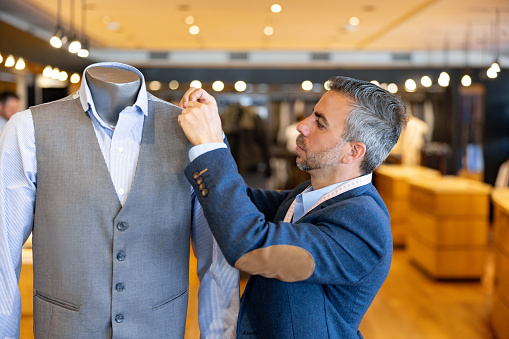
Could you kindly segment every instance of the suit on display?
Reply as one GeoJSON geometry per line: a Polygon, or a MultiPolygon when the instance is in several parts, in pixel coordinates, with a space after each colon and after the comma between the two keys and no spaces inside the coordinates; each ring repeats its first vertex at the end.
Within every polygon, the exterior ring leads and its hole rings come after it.
{"type": "MultiPolygon", "coordinates": [[[[200,314],[201,334],[218,333],[232,338],[238,301],[238,272],[226,264],[220,253],[216,259],[216,246],[207,225],[197,225],[193,218],[199,211],[191,196],[191,188],[184,175],[189,145],[177,122],[180,109],[147,93],[142,74],[130,66],[112,63],[102,63],[87,67],[80,91],[61,100],[33,107],[25,112],[8,129],[2,140],[1,167],[8,166],[10,144],[25,142],[15,139],[20,129],[31,127],[22,121],[33,118],[33,132],[37,157],[27,161],[36,161],[36,173],[16,173],[27,180],[26,187],[32,191],[31,200],[19,193],[20,200],[28,200],[18,212],[25,218],[23,235],[0,240],[14,244],[14,257],[31,230],[29,210],[35,208],[33,228],[34,300],[34,335],[39,338],[184,338],[188,296],[189,254],[191,233],[202,256],[198,256],[202,285],[211,280],[208,273],[217,278],[208,286],[202,286],[200,303],[207,303],[208,314],[200,314]]],[[[16,311],[14,307],[9,318],[0,316],[0,337],[14,336],[16,311]]],[[[20,262],[12,262],[10,279],[19,279],[20,262]]],[[[9,230],[18,226],[6,215],[0,227],[9,230]]],[[[3,174],[0,178],[0,188],[4,193],[8,184],[3,174]]],[[[9,294],[14,306],[19,300],[19,293],[9,294]]],[[[2,266],[9,254],[1,252],[0,259],[2,266]]],[[[0,283],[0,295],[9,289],[0,283]]]]}

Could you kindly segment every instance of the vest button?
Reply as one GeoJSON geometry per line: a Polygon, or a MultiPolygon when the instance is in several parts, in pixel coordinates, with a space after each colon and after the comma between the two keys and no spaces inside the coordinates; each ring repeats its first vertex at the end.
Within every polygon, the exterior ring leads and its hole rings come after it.
{"type": "Polygon", "coordinates": [[[201,175],[197,172],[194,172],[193,175],[192,175],[195,180],[201,175]]]}
{"type": "Polygon", "coordinates": [[[117,260],[120,261],[124,261],[126,256],[125,253],[121,252],[120,251],[117,255],[117,260]]]}
{"type": "Polygon", "coordinates": [[[117,224],[117,229],[121,231],[123,231],[127,229],[129,227],[128,223],[124,222],[120,222],[118,223],[117,224]]]}
{"type": "Polygon", "coordinates": [[[119,292],[123,291],[125,288],[124,284],[123,283],[120,283],[116,284],[116,290],[119,292]]]}
{"type": "Polygon", "coordinates": [[[203,189],[201,192],[202,196],[205,197],[208,195],[208,190],[207,189],[203,189]]]}
{"type": "Polygon", "coordinates": [[[196,180],[196,182],[199,186],[203,181],[204,180],[200,177],[199,176],[196,180]]]}
{"type": "Polygon", "coordinates": [[[123,314],[119,314],[115,316],[115,321],[118,323],[122,323],[124,320],[124,316],[123,314]]]}

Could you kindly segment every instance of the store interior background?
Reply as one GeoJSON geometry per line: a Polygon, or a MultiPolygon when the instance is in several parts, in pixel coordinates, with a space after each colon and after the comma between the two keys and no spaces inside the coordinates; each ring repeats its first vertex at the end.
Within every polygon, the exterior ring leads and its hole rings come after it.
{"type": "MultiPolygon", "coordinates": [[[[0,0],[0,92],[11,89],[21,97],[21,109],[61,98],[76,90],[80,84],[69,81],[74,73],[81,75],[85,67],[94,62],[115,61],[129,64],[142,70],[150,93],[176,104],[192,81],[199,80],[203,87],[217,97],[222,115],[243,112],[255,113],[262,127],[252,133],[244,146],[253,152],[242,173],[252,186],[280,189],[290,188],[302,177],[292,178],[292,155],[286,151],[284,129],[296,120],[299,114],[309,115],[314,105],[325,91],[324,84],[332,75],[343,75],[370,81],[376,80],[383,86],[394,84],[414,116],[427,122],[430,128],[421,152],[421,165],[440,171],[443,175],[461,175],[493,186],[501,165],[509,159],[509,3],[505,0],[455,0],[381,1],[363,0],[354,2],[289,0],[244,2],[227,0],[208,1],[108,0],[0,0]],[[57,50],[48,42],[59,26],[70,36],[74,34],[89,51],[88,57],[80,57],[67,51],[67,44],[57,50]],[[47,66],[67,74],[65,81],[42,76],[47,66]],[[489,78],[487,71],[496,60],[502,68],[495,78],[489,78]],[[6,62],[10,55],[16,61],[23,59],[25,68],[7,67],[6,62]],[[441,86],[436,81],[444,70],[450,77],[449,85],[441,86]],[[461,82],[465,73],[470,75],[473,84],[465,87],[461,82]],[[431,87],[424,87],[420,81],[424,75],[432,79],[431,87]],[[408,79],[413,79],[417,87],[412,91],[405,88],[408,79]],[[270,6],[277,3],[283,7],[279,13],[272,12],[270,6]],[[220,92],[213,89],[215,81],[221,81],[224,87],[220,92]],[[234,87],[239,80],[245,85],[240,92],[234,87]]],[[[366,338],[457,338],[493,338],[496,334],[491,323],[493,283],[492,255],[487,257],[486,272],[480,279],[443,281],[428,276],[409,262],[404,247],[396,248],[390,276],[360,327],[366,338]]],[[[188,338],[197,337],[196,300],[189,300],[188,338]]],[[[232,129],[232,138],[239,138],[239,130],[232,129]]],[[[493,221],[492,206],[488,220],[493,221]]],[[[398,156],[389,159],[397,164],[398,156]]]]}

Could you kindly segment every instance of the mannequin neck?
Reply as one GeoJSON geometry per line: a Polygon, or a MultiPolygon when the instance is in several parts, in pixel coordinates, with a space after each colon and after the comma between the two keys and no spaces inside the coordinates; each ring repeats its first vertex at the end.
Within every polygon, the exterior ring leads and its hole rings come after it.
{"type": "Polygon", "coordinates": [[[133,105],[136,101],[141,84],[141,80],[137,74],[131,71],[101,66],[87,68],[85,76],[97,113],[105,123],[112,127],[116,126],[121,111],[125,108],[133,105]]]}

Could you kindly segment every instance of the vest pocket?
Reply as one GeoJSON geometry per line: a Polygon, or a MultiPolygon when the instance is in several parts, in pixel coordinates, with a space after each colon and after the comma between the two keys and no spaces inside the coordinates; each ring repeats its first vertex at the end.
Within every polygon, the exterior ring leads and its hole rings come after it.
{"type": "Polygon", "coordinates": [[[189,289],[186,289],[182,291],[166,300],[161,303],[157,305],[153,306],[153,311],[155,311],[165,307],[166,306],[177,299],[178,299],[187,294],[188,290],[189,289]]]}
{"type": "Polygon", "coordinates": [[[52,304],[75,312],[79,311],[80,306],[52,297],[46,294],[40,292],[36,290],[35,293],[35,297],[52,304]]]}

